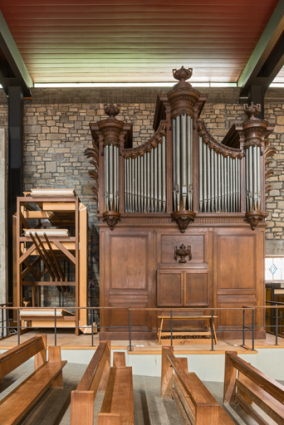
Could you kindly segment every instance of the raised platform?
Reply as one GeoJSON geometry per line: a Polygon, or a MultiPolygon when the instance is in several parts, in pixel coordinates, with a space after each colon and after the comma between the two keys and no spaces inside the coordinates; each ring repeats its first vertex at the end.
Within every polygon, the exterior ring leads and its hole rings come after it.
{"type": "MultiPolygon", "coordinates": [[[[179,345],[174,345],[175,352],[182,354],[223,354],[227,351],[236,351],[240,354],[246,354],[257,352],[252,350],[252,340],[246,340],[246,347],[242,346],[242,340],[218,340],[217,345],[214,344],[214,351],[211,351],[211,347],[208,343],[203,344],[199,341],[195,345],[192,341],[188,344],[186,340],[180,341],[179,345]]],[[[76,337],[74,335],[74,330],[62,329],[58,329],[56,335],[56,343],[63,350],[92,350],[98,346],[99,342],[99,334],[93,335],[93,348],[92,345],[92,339],[91,335],[86,335],[82,334],[76,337]]],[[[122,341],[112,341],[112,350],[126,350],[129,355],[148,354],[161,354],[162,346],[158,344],[158,341],[140,340],[139,341],[133,340],[131,344],[133,350],[129,351],[129,340],[122,341]]],[[[275,335],[267,334],[265,339],[255,339],[255,350],[266,348],[284,348],[284,338],[279,337],[277,347],[275,344],[275,335]]],[[[37,334],[47,334],[47,342],[51,347],[55,342],[55,335],[53,329],[41,329],[39,330],[33,329],[21,335],[20,340],[22,343],[37,334]]],[[[16,334],[0,341],[0,350],[5,350],[14,347],[18,344],[18,338],[16,334]]]]}

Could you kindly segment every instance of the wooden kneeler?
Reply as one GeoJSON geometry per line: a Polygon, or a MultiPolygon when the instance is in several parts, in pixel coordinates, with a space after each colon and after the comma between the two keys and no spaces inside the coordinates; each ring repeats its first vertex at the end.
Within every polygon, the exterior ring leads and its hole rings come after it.
{"type": "Polygon", "coordinates": [[[102,341],[99,345],[86,370],[76,390],[71,392],[71,425],[93,425],[94,415],[93,413],[94,409],[94,401],[97,391],[101,392],[105,391],[108,379],[110,367],[110,357],[111,345],[110,341],[102,341]]]}

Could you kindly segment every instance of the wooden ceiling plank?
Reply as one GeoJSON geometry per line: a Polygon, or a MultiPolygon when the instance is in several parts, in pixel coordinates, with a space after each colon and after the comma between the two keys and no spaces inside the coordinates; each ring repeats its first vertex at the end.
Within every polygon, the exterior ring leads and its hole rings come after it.
{"type": "MultiPolygon", "coordinates": [[[[26,7],[43,5],[44,6],[54,6],[58,5],[59,1],[57,0],[10,0],[9,3],[15,7],[24,5],[26,7]]],[[[79,6],[86,5],[90,5],[90,6],[102,4],[102,0],[83,0],[81,3],[80,0],[60,0],[60,5],[64,5],[68,6],[75,5],[79,6]]],[[[155,0],[155,5],[170,5],[174,7],[181,6],[186,6],[189,4],[189,0],[177,0],[176,2],[173,0],[155,0]]],[[[238,0],[239,7],[248,6],[254,6],[267,5],[267,0],[258,0],[257,2],[254,0],[238,0]]],[[[217,0],[213,3],[217,6],[221,6],[223,7],[230,6],[236,2],[233,0],[217,0]]],[[[194,1],[190,0],[190,4],[193,8],[195,6],[206,5],[212,5],[212,2],[207,0],[196,0],[194,1]]],[[[123,0],[123,5],[132,6],[136,4],[141,6],[141,0],[123,0]]],[[[103,5],[112,6],[118,5],[114,0],[104,0],[103,5]]],[[[153,5],[153,0],[143,0],[143,5],[153,5]]],[[[0,7],[5,6],[7,0],[0,0],[0,7]]]]}
{"type": "MultiPolygon", "coordinates": [[[[109,14],[111,9],[111,14],[116,14],[118,13],[127,15],[137,13],[158,13],[162,16],[166,13],[181,13],[181,9],[175,4],[170,5],[165,2],[163,4],[157,5],[153,3],[146,6],[143,4],[135,4],[133,3],[129,5],[117,4],[110,6],[106,4],[91,4],[87,5],[82,3],[80,6],[67,4],[62,6],[61,2],[53,5],[53,6],[45,4],[41,6],[35,5],[25,6],[23,1],[20,5],[14,5],[14,1],[10,1],[8,6],[6,2],[1,8],[3,14],[16,16],[29,11],[38,15],[54,13],[58,14],[77,14],[79,10],[80,14],[101,13],[109,14]]],[[[226,6],[215,4],[217,3],[199,4],[193,5],[188,2],[182,6],[182,12],[187,13],[211,13],[215,14],[219,13],[240,14],[244,13],[242,7],[241,9],[239,3],[232,2],[226,6]]],[[[259,4],[257,12],[268,12],[272,13],[277,3],[277,0],[259,4]]],[[[256,13],[255,4],[247,4],[245,9],[246,13],[256,13]]]]}

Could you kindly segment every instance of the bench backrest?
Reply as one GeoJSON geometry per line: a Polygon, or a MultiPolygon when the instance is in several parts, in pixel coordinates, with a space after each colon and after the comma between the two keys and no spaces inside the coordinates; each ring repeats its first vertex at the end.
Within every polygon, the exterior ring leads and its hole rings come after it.
{"type": "Polygon", "coordinates": [[[180,363],[178,358],[175,357],[172,351],[173,347],[163,347],[162,352],[162,371],[161,394],[161,398],[172,398],[172,387],[173,371],[177,376],[179,381],[190,400],[195,411],[195,423],[202,423],[202,416],[210,423],[218,423],[219,417],[219,409],[220,407],[218,403],[197,376],[197,375],[193,373],[189,374],[184,370],[183,363],[180,363]]]}
{"type": "Polygon", "coordinates": [[[46,362],[47,336],[45,335],[36,336],[25,342],[11,349],[0,355],[0,380],[19,366],[21,365],[34,356],[35,356],[35,369],[36,369],[46,362]]]}
{"type": "Polygon", "coordinates": [[[110,368],[110,359],[111,345],[110,341],[102,341],[99,345],[75,391],[71,391],[71,425],[89,424],[93,424],[93,403],[98,390],[104,391],[106,387],[110,368]]]}
{"type": "Polygon", "coordinates": [[[237,370],[263,389],[269,394],[281,403],[283,403],[284,399],[284,386],[279,383],[273,379],[263,373],[242,359],[238,357],[237,352],[228,352],[228,350],[225,354],[225,367],[224,390],[224,403],[229,403],[231,404],[235,402],[236,384],[237,375],[236,374],[237,370]]]}

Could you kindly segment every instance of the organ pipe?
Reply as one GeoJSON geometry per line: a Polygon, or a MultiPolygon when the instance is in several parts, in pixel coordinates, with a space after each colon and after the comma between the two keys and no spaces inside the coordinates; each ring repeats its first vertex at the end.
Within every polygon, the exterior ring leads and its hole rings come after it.
{"type": "MultiPolygon", "coordinates": [[[[119,151],[118,147],[111,145],[104,147],[104,188],[105,210],[108,211],[118,211],[119,199],[119,151]]],[[[126,196],[127,200],[128,187],[127,183],[126,196]]]]}
{"type": "Polygon", "coordinates": [[[224,157],[221,153],[215,152],[208,144],[204,143],[202,137],[199,137],[199,212],[240,212],[241,203],[240,202],[240,159],[232,157],[228,155],[224,157]]]}
{"type": "Polygon", "coordinates": [[[164,135],[161,142],[155,147],[134,158],[124,158],[124,164],[126,172],[125,185],[125,211],[130,213],[143,212],[166,212],[166,138],[164,135]]]}
{"type": "Polygon", "coordinates": [[[192,165],[192,153],[193,145],[192,141],[193,139],[192,134],[193,130],[192,125],[192,117],[183,114],[172,119],[173,138],[173,207],[174,211],[180,211],[180,209],[188,210],[192,210],[193,206],[193,196],[192,165]]]}

